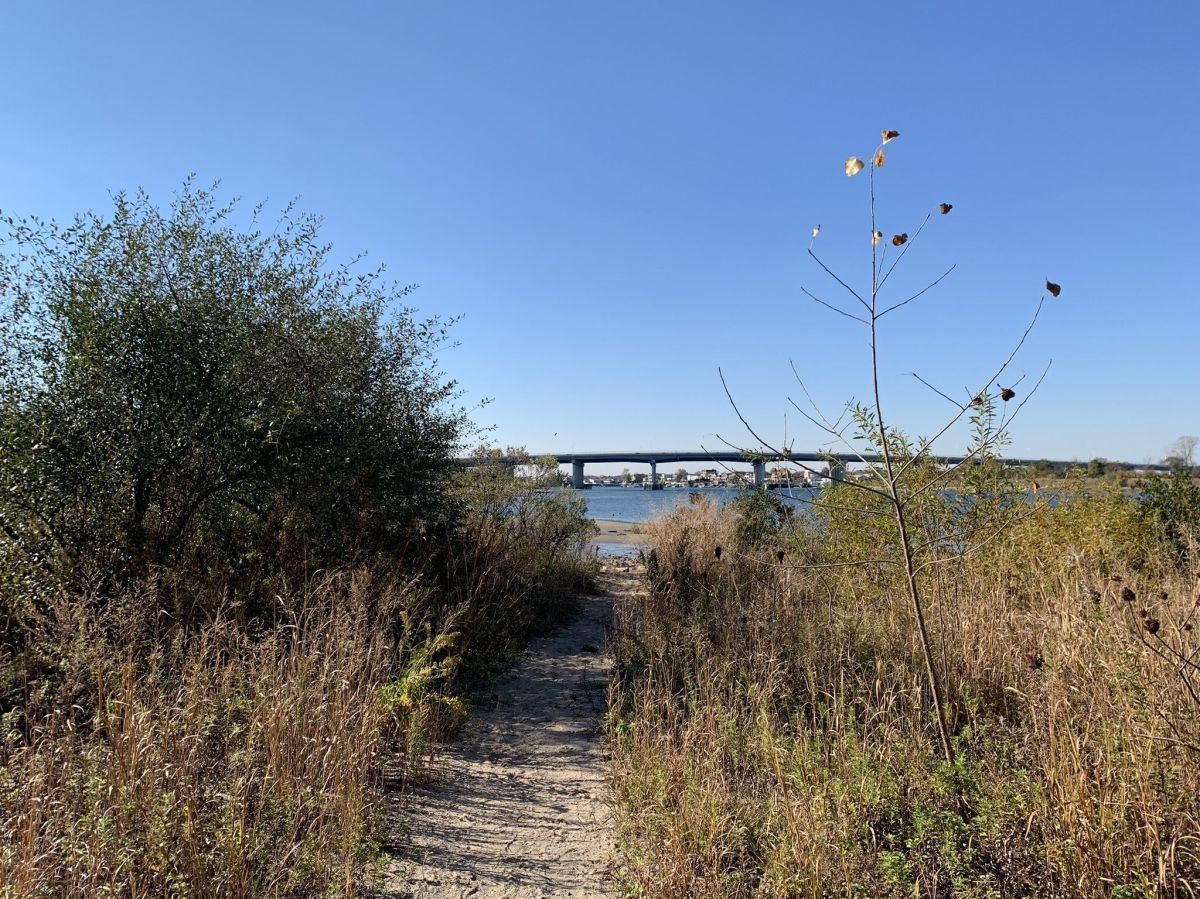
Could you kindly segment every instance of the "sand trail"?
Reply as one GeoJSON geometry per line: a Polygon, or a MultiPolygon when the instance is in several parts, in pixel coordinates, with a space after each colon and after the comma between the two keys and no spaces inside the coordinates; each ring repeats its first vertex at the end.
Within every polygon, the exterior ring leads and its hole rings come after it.
{"type": "Polygon", "coordinates": [[[614,895],[606,886],[611,858],[611,814],[608,763],[600,730],[611,663],[605,643],[612,621],[613,593],[633,587],[632,564],[615,561],[606,565],[603,594],[583,598],[580,617],[554,634],[533,640],[510,672],[500,678],[488,700],[476,705],[460,739],[440,751],[429,781],[413,787],[402,798],[400,850],[390,862],[385,876],[385,896],[419,899],[526,897],[598,897],[614,895]]]}

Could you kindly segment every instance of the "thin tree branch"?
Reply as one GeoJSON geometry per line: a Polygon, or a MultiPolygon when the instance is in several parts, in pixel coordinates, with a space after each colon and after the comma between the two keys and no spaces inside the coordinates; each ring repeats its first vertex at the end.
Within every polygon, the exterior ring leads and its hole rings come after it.
{"type": "Polygon", "coordinates": [[[802,286],[801,291],[819,304],[839,314],[852,319],[865,325],[869,324],[866,320],[859,316],[847,312],[817,297],[802,286]]]}
{"type": "Polygon", "coordinates": [[[913,237],[906,241],[897,257],[879,282],[873,293],[877,295],[883,288],[893,272],[902,260],[909,249],[917,240],[925,227],[932,217],[932,212],[929,212],[913,236],[913,237]]]}
{"type": "Polygon", "coordinates": [[[808,253],[821,267],[827,273],[861,303],[866,310],[871,311],[871,306],[852,288],[822,262],[815,254],[810,246],[808,253]]]}
{"type": "MultiPolygon", "coordinates": [[[[1007,369],[1027,339],[1038,319],[1044,305],[1045,299],[1044,294],[1039,300],[1033,316],[1013,349],[1005,361],[993,375],[986,380],[985,385],[974,397],[987,390],[1007,369]]],[[[971,407],[969,403],[962,406],[957,414],[931,438],[927,442],[930,447],[955,425],[956,425],[971,407]]],[[[900,476],[915,462],[915,457],[901,467],[900,476]]]]}
{"type": "Polygon", "coordinates": [[[880,319],[888,313],[900,308],[915,300],[925,293],[933,288],[955,270],[956,264],[951,266],[948,270],[920,291],[903,301],[894,304],[881,312],[876,316],[877,320],[880,319]]]}
{"type": "MultiPolygon", "coordinates": [[[[762,446],[778,456],[783,456],[783,453],[758,434],[745,418],[733,398],[722,371],[719,367],[719,374],[725,394],[732,408],[742,424],[751,435],[762,446]]],[[[842,482],[855,488],[878,495],[885,498],[890,498],[886,492],[858,481],[851,480],[842,482]]],[[[811,468],[798,460],[789,460],[798,466],[812,473],[826,476],[822,473],[811,468]]]]}
{"type": "MultiPolygon", "coordinates": [[[[970,452],[958,462],[953,464],[928,482],[915,490],[903,501],[906,503],[923,494],[936,485],[947,480],[967,463],[978,457],[984,452],[997,444],[1003,433],[1004,427],[996,429],[995,438],[984,442],[970,452]]],[[[1006,424],[1010,424],[1014,420],[1025,404],[1036,393],[1051,365],[1048,364],[1042,375],[1016,408],[1011,416],[1007,418],[1006,424]]]]}
{"type": "Polygon", "coordinates": [[[921,383],[932,391],[948,401],[958,409],[962,410],[964,404],[952,398],[923,378],[915,372],[909,373],[921,383]]]}

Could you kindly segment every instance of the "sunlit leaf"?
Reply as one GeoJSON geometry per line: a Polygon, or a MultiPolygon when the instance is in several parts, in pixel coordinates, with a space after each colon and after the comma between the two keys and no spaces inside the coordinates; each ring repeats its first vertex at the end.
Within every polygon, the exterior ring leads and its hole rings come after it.
{"type": "Polygon", "coordinates": [[[892,244],[898,247],[904,245],[908,241],[908,237],[907,233],[903,233],[892,236],[892,244]]]}
{"type": "Polygon", "coordinates": [[[1061,292],[1061,286],[1058,284],[1047,280],[1046,282],[1045,289],[1053,296],[1057,298],[1061,292]]]}
{"type": "Polygon", "coordinates": [[[813,238],[817,237],[820,232],[820,225],[813,227],[811,233],[813,238]]]}
{"type": "Polygon", "coordinates": [[[900,132],[895,130],[882,130],[882,142],[885,144],[894,139],[900,136],[900,132]]]}
{"type": "Polygon", "coordinates": [[[883,237],[883,233],[877,230],[872,233],[872,246],[877,246],[883,237]]]}
{"type": "Polygon", "coordinates": [[[874,167],[881,167],[884,165],[885,157],[883,149],[879,149],[875,155],[873,162],[874,167]]]}
{"type": "Polygon", "coordinates": [[[852,177],[860,172],[865,166],[864,162],[857,157],[852,156],[847,158],[845,165],[845,171],[848,176],[852,177]]]}
{"type": "Polygon", "coordinates": [[[942,215],[948,214],[953,208],[952,204],[945,203],[941,203],[939,206],[939,210],[942,215]]]}

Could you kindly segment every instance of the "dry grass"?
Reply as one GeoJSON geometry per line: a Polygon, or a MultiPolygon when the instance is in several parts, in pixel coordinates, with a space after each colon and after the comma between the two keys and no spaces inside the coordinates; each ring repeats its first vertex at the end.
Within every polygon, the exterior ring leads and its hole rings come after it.
{"type": "Polygon", "coordinates": [[[436,743],[461,723],[466,708],[454,695],[467,674],[478,676],[520,646],[531,628],[562,611],[565,593],[591,576],[593,566],[580,551],[587,522],[552,507],[517,515],[473,510],[460,539],[433,543],[419,576],[394,559],[351,571],[323,573],[297,589],[276,585],[272,609],[248,618],[244,606],[214,591],[203,607],[223,610],[206,623],[176,615],[176,594],[162,587],[113,598],[62,595],[39,621],[26,623],[22,651],[3,659],[5,682],[20,699],[4,717],[0,754],[0,896],[254,897],[353,896],[369,886],[381,854],[384,764],[403,777],[417,776],[436,743]]]}
{"type": "Polygon", "coordinates": [[[1179,657],[1197,658],[1197,572],[1173,568],[1152,554],[1156,535],[1137,527],[1130,500],[1108,496],[1050,508],[1018,521],[986,551],[936,568],[927,578],[931,622],[953,730],[954,765],[942,763],[922,663],[902,588],[883,570],[799,567],[839,559],[839,535],[799,529],[747,547],[732,516],[696,505],[653,527],[647,593],[619,609],[621,681],[614,687],[612,716],[622,845],[631,888],[644,896],[1189,896],[1200,893],[1200,705],[1192,694],[1200,679],[1179,657]]]}
{"type": "Polygon", "coordinates": [[[140,663],[107,626],[84,613],[72,616],[80,640],[94,649],[74,662],[96,686],[90,706],[54,707],[42,716],[21,720],[7,738],[0,787],[0,879],[7,895],[256,896],[352,894],[364,866],[379,783],[379,750],[394,719],[379,694],[392,671],[396,648],[378,619],[409,600],[401,586],[375,583],[363,573],[323,578],[303,591],[291,623],[257,639],[225,620],[203,629],[193,640],[180,639],[140,663]]]}

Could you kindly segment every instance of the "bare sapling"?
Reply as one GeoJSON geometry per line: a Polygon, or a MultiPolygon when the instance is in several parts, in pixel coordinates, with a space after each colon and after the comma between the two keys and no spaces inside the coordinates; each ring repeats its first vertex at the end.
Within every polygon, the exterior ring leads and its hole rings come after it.
{"type": "MultiPolygon", "coordinates": [[[[915,292],[897,294],[887,288],[898,268],[933,220],[949,215],[954,207],[944,201],[931,208],[910,235],[907,231],[885,232],[877,221],[876,179],[886,160],[884,147],[900,136],[898,131],[884,130],[879,144],[866,159],[853,155],[844,162],[846,176],[854,178],[865,170],[869,219],[870,279],[866,290],[827,266],[815,250],[821,227],[813,228],[808,254],[836,288],[840,302],[802,287],[803,293],[821,307],[855,323],[869,334],[869,397],[864,401],[849,400],[835,420],[825,414],[810,394],[794,364],[791,368],[804,397],[802,404],[788,397],[793,407],[824,435],[830,474],[850,463],[866,469],[866,477],[845,479],[845,486],[872,497],[858,508],[840,506],[841,513],[868,516],[886,516],[894,521],[893,544],[875,558],[829,564],[866,564],[892,566],[901,573],[911,607],[912,623],[923,658],[929,698],[934,709],[941,752],[948,764],[953,762],[946,693],[936,664],[928,619],[923,573],[932,566],[958,559],[1001,537],[1010,518],[1001,517],[990,527],[971,532],[967,541],[962,531],[920,542],[913,523],[923,499],[939,494],[977,463],[997,457],[998,450],[1007,442],[1008,427],[1045,378],[1049,363],[1021,400],[1013,403],[1023,377],[1011,382],[1005,378],[1041,314],[1047,295],[1059,297],[1061,286],[1047,280],[1029,322],[1006,356],[958,400],[914,371],[911,375],[952,408],[930,437],[912,440],[888,418],[880,372],[879,353],[882,320],[931,292],[955,271],[954,264],[915,292]],[[937,448],[961,422],[972,425],[968,446],[961,456],[938,455],[937,448]],[[926,553],[932,543],[949,551],[926,553]]],[[[818,476],[825,473],[792,457],[791,446],[775,447],[761,437],[739,410],[722,373],[722,385],[739,419],[761,447],[750,454],[777,456],[786,464],[818,476]]],[[[792,567],[824,567],[818,564],[792,567]]]]}

